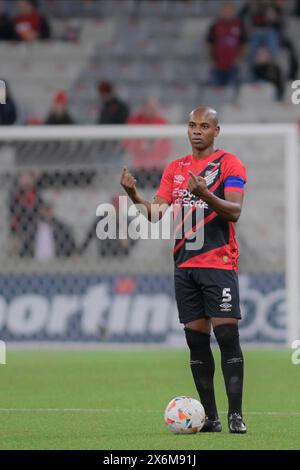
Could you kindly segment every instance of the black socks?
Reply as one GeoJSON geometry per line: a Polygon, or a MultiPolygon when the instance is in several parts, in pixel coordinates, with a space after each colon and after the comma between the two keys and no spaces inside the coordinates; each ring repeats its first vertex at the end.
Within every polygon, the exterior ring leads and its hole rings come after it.
{"type": "MultiPolygon", "coordinates": [[[[244,368],[243,355],[240,347],[238,325],[236,324],[224,324],[214,328],[214,332],[221,351],[221,362],[228,400],[228,414],[237,413],[242,415],[243,372],[244,368]]],[[[204,407],[208,419],[215,420],[218,418],[213,382],[215,367],[214,360],[210,345],[210,335],[186,328],[185,329],[186,340],[190,350],[191,368],[196,388],[199,394],[200,400],[204,407]]]]}
{"type": "Polygon", "coordinates": [[[210,335],[193,330],[185,328],[186,340],[190,350],[190,363],[195,385],[199,394],[200,400],[205,410],[208,419],[213,420],[218,419],[213,382],[215,367],[214,360],[210,345],[210,335]]]}
{"type": "Polygon", "coordinates": [[[214,328],[214,332],[221,351],[221,362],[228,400],[228,408],[229,406],[228,414],[235,413],[242,414],[242,402],[243,380],[243,369],[244,371],[243,355],[240,347],[238,325],[234,324],[224,324],[226,325],[221,325],[214,328]]]}

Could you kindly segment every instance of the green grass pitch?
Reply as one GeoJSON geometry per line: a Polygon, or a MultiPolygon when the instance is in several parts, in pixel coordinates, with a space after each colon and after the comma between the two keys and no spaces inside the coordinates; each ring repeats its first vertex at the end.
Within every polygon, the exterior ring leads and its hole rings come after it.
{"type": "Polygon", "coordinates": [[[300,365],[292,365],[289,351],[273,350],[250,350],[245,352],[246,371],[245,376],[244,415],[248,428],[247,435],[232,435],[228,433],[226,421],[226,398],[220,368],[220,356],[215,350],[216,368],[215,384],[218,405],[223,425],[222,434],[173,435],[167,429],[163,421],[164,407],[174,397],[180,395],[190,395],[197,398],[188,364],[188,352],[175,350],[117,351],[95,351],[33,352],[8,352],[6,365],[0,365],[0,449],[91,449],[114,450],[121,449],[170,450],[233,449],[300,449],[300,365]]]}

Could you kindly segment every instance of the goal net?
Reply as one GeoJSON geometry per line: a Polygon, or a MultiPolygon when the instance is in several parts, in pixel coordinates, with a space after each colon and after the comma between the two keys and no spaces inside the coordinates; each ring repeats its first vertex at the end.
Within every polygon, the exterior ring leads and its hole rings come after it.
{"type": "MultiPolygon", "coordinates": [[[[0,341],[43,341],[117,343],[153,343],[169,345],[183,345],[182,327],[178,322],[173,286],[172,239],[154,236],[150,239],[100,240],[96,234],[100,205],[108,204],[117,209],[119,195],[125,195],[119,183],[122,168],[125,164],[137,179],[141,193],[150,201],[158,188],[162,170],[169,161],[191,152],[185,126],[129,126],[75,127],[56,127],[2,128],[0,132],[0,173],[1,185],[0,212],[0,341]]],[[[298,146],[296,125],[223,125],[216,146],[237,155],[247,167],[248,177],[243,213],[237,227],[240,250],[240,285],[242,310],[241,335],[243,341],[261,343],[289,344],[300,337],[299,302],[299,235],[298,146]]]]}

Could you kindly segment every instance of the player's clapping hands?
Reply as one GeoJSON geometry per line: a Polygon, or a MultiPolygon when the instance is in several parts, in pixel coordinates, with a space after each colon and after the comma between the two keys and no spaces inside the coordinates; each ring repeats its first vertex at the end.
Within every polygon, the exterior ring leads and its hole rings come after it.
{"type": "Polygon", "coordinates": [[[130,173],[127,168],[128,167],[124,167],[121,176],[120,183],[127,193],[129,197],[131,197],[135,195],[137,190],[136,187],[136,180],[130,173]]]}
{"type": "Polygon", "coordinates": [[[187,187],[189,191],[193,194],[198,197],[204,197],[208,194],[209,190],[208,190],[205,178],[201,177],[202,176],[197,176],[191,171],[189,171],[190,176],[187,187]]]}

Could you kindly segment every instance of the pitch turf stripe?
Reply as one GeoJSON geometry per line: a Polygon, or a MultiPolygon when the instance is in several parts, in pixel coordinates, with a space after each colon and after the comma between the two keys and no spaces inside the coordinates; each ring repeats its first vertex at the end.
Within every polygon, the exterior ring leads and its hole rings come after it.
{"type": "MultiPolygon", "coordinates": [[[[82,408],[0,408],[0,412],[8,413],[6,412],[25,413],[61,412],[90,413],[150,413],[161,413],[161,410],[148,410],[126,409],[118,409],[82,408]]],[[[300,416],[300,411],[291,412],[263,411],[245,411],[244,414],[247,415],[268,416],[289,417],[296,416],[300,416]]],[[[227,414],[227,411],[221,411],[220,414],[227,414]]]]}

